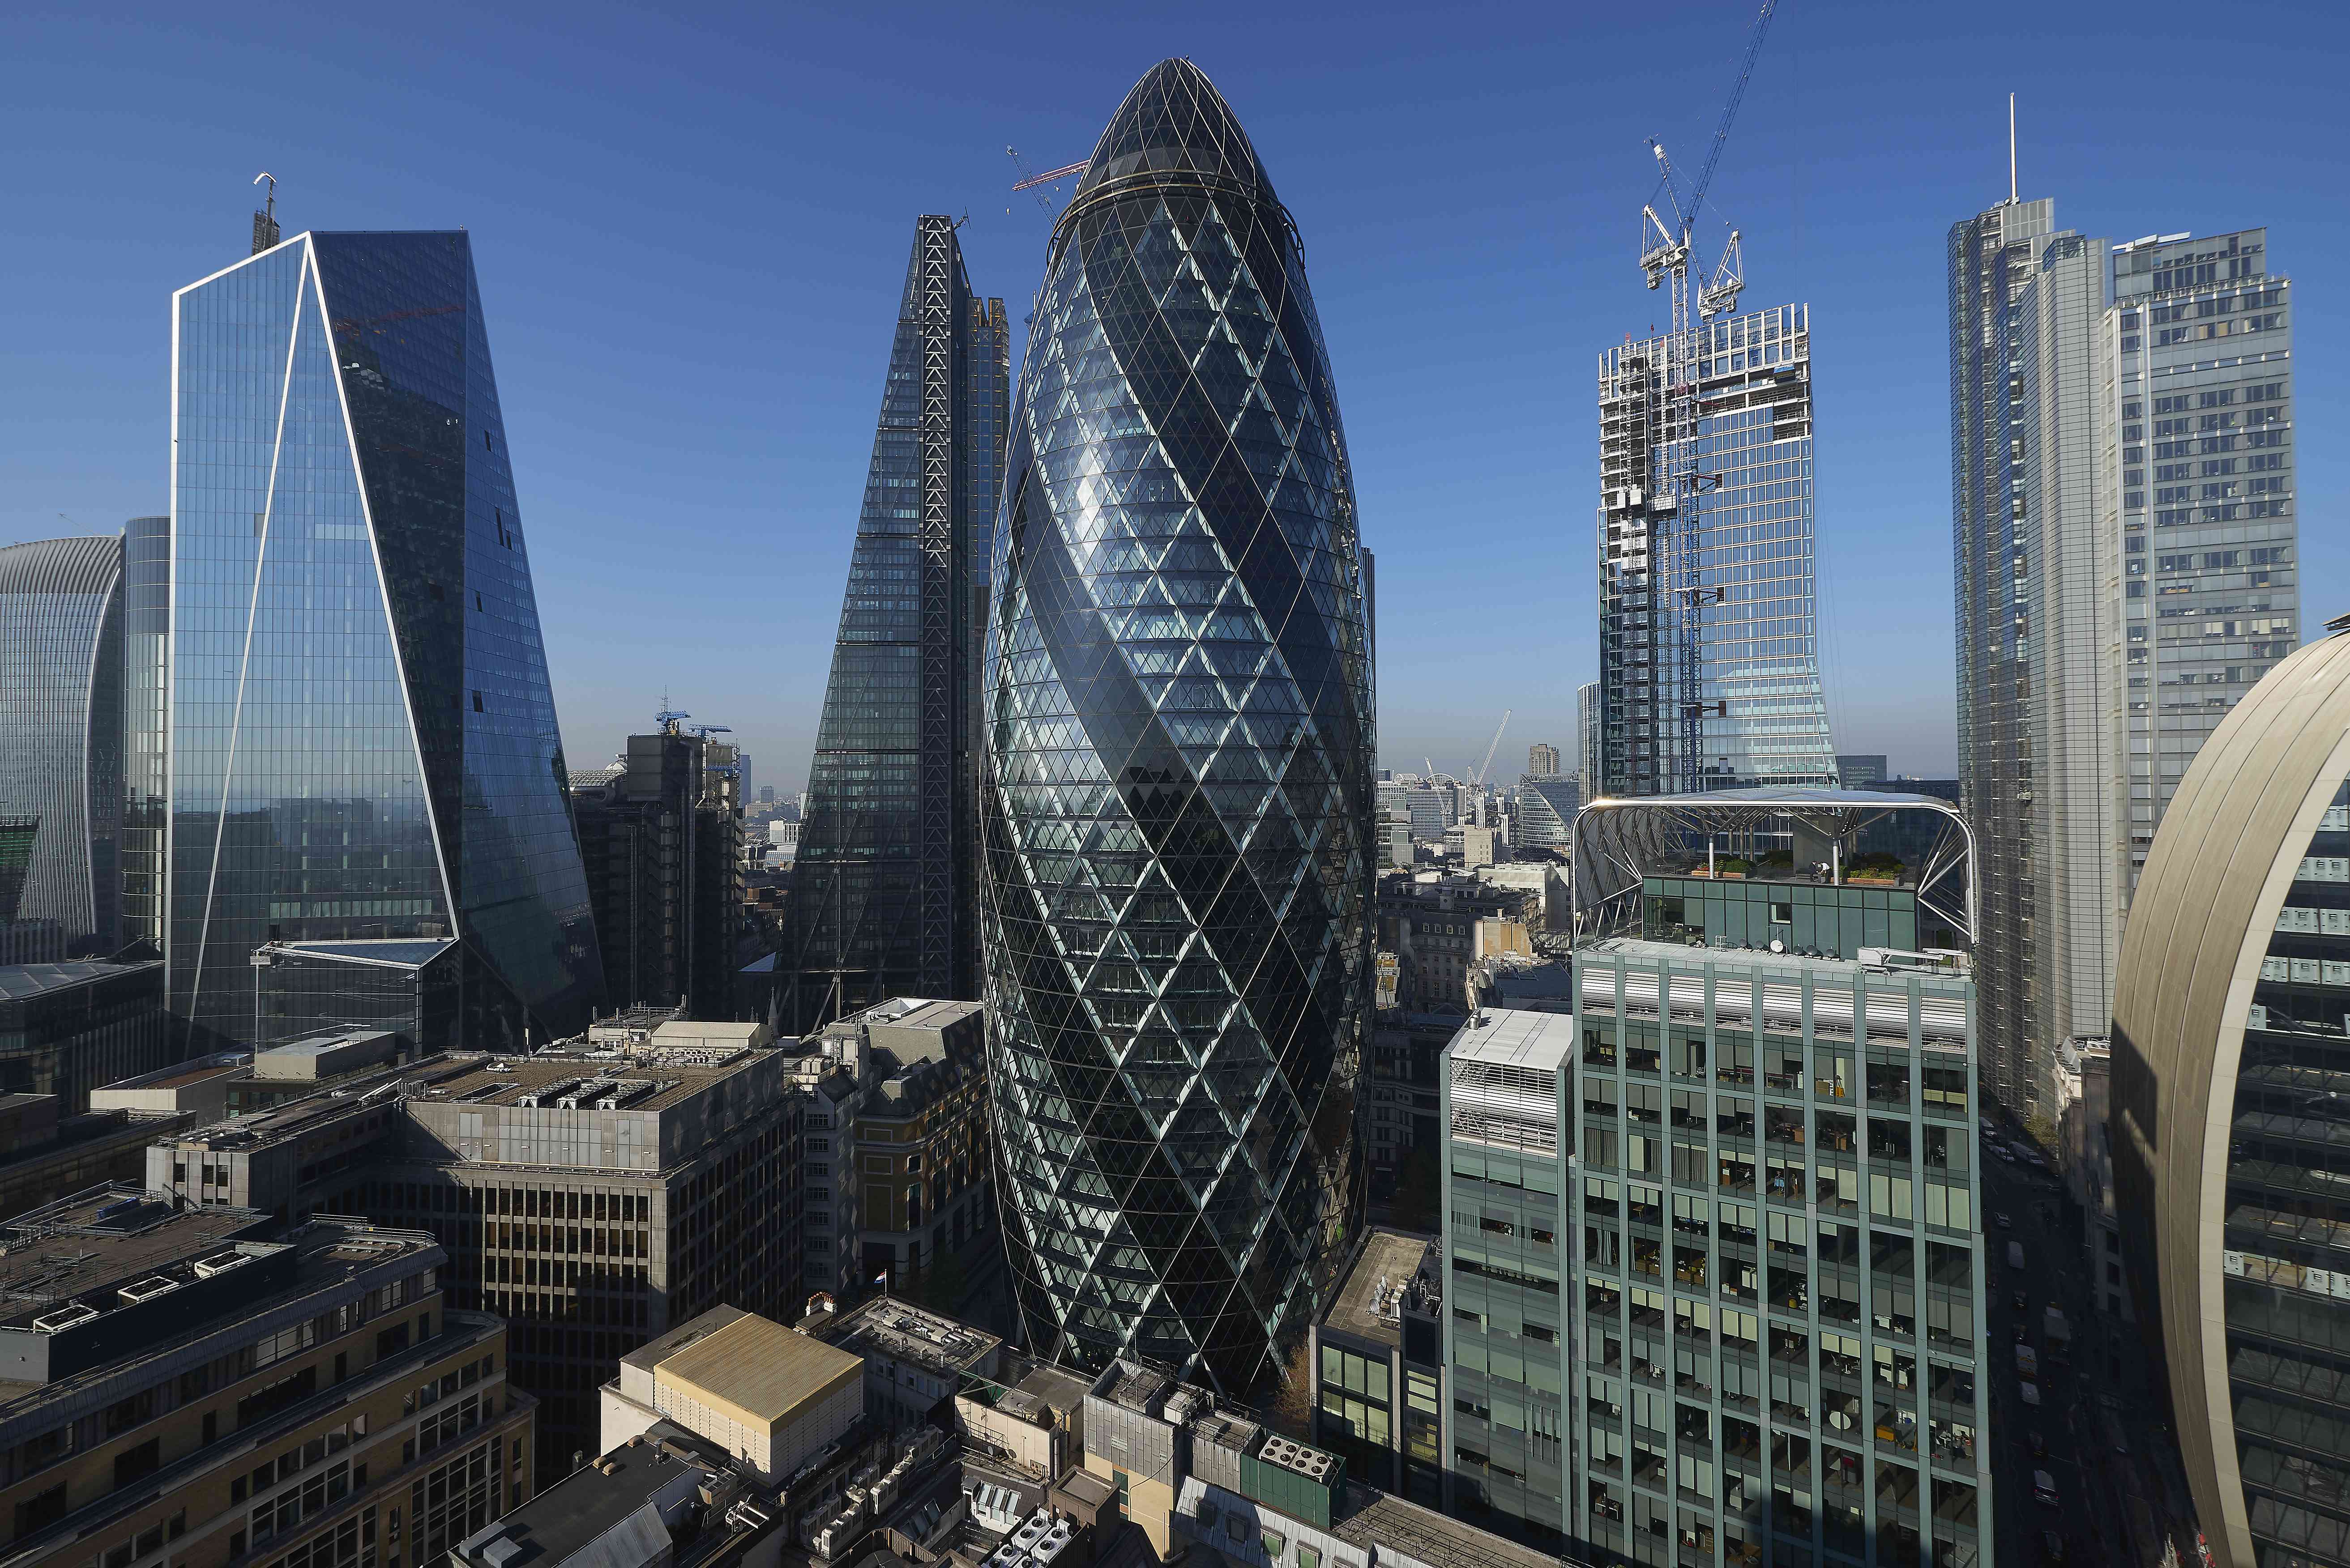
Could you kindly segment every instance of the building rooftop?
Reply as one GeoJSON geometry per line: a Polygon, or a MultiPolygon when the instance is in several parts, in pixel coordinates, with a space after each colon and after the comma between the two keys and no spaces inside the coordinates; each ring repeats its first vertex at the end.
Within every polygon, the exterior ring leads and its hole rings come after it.
{"type": "Polygon", "coordinates": [[[824,1342],[854,1355],[885,1357],[912,1363],[943,1374],[960,1374],[980,1366],[1002,1344],[1000,1337],[896,1297],[885,1295],[869,1299],[837,1317],[819,1313],[804,1321],[803,1327],[824,1342]]]}
{"type": "Polygon", "coordinates": [[[1577,955],[1608,955],[1655,961],[1669,961],[1683,967],[1704,962],[1766,970],[1771,977],[1795,980],[1806,970],[1817,976],[1833,976],[1847,986],[1856,971],[1893,975],[1905,980],[1914,974],[1927,990],[1960,988],[1966,983],[1967,971],[1927,967],[1892,968],[1855,959],[1805,956],[1793,952],[1774,953],[1756,949],[1701,947],[1629,937],[1607,937],[1577,945],[1577,955]]]}
{"type": "Polygon", "coordinates": [[[1110,1380],[1100,1389],[1103,1397],[1126,1408],[1146,1413],[1175,1386],[1175,1379],[1165,1371],[1121,1358],[1116,1365],[1110,1380]]]}
{"type": "MultiPolygon", "coordinates": [[[[554,1568],[569,1562],[582,1568],[635,1568],[705,1555],[676,1552],[676,1537],[706,1480],[719,1476],[729,1492],[734,1485],[724,1452],[665,1421],[548,1488],[459,1544],[453,1555],[460,1562],[486,1568],[554,1568]]],[[[713,1509],[703,1519],[703,1528],[723,1541],[732,1525],[713,1509]]]]}
{"type": "Polygon", "coordinates": [[[860,1357],[765,1318],[745,1314],[686,1344],[657,1363],[656,1377],[687,1386],[706,1403],[728,1407],[746,1426],[765,1426],[786,1418],[804,1405],[827,1392],[846,1376],[862,1375],[860,1357]]]}
{"type": "Polygon", "coordinates": [[[120,963],[103,961],[84,961],[0,966],[0,1002],[26,1001],[47,993],[148,970],[161,970],[161,960],[120,963]]]}
{"type": "MultiPolygon", "coordinates": [[[[747,1064],[754,1053],[743,1045],[729,1044],[693,1044],[681,1048],[666,1048],[657,1040],[652,1045],[605,1051],[472,1057],[462,1070],[441,1075],[411,1092],[411,1100],[568,1108],[660,1110],[682,1103],[747,1064]]],[[[455,1057],[440,1057],[419,1065],[427,1068],[455,1057]]]]}
{"type": "Polygon", "coordinates": [[[1447,1050],[1455,1061],[1475,1061],[1516,1066],[1548,1074],[1556,1072],[1573,1059],[1575,1043],[1575,1023],[1572,1014],[1494,1009],[1465,1023],[1447,1050]]]}
{"type": "Polygon", "coordinates": [[[101,1085],[100,1091],[150,1089],[159,1091],[180,1089],[216,1078],[235,1075],[250,1067],[249,1053],[227,1053],[176,1064],[101,1085]]]}
{"type": "Polygon", "coordinates": [[[1398,1307],[1404,1291],[1439,1244],[1434,1237],[1379,1228],[1371,1231],[1355,1263],[1344,1279],[1324,1320],[1325,1326],[1360,1338],[1394,1346],[1401,1345],[1401,1324],[1398,1307]]]}
{"type": "Polygon", "coordinates": [[[1354,1505],[1330,1533],[1351,1545],[1370,1550],[1381,1564],[1416,1563],[1423,1568],[1561,1568],[1565,1560],[1509,1541],[1435,1511],[1369,1488],[1353,1484],[1347,1488],[1347,1501],[1354,1505]]]}
{"type": "Polygon", "coordinates": [[[26,1213],[0,1228],[0,1326],[28,1326],[56,1303],[152,1275],[166,1266],[227,1247],[269,1219],[258,1210],[218,1206],[192,1210],[177,1210],[166,1197],[120,1183],[88,1189],[26,1213]]]}

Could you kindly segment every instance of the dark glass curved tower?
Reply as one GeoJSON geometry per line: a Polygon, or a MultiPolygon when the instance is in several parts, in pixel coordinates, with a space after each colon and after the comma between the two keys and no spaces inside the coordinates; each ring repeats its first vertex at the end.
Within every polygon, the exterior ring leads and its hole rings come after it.
{"type": "Polygon", "coordinates": [[[1085,1363],[1135,1351],[1239,1390],[1257,1381],[1321,1302],[1359,1192],[1353,1093],[1370,963],[1374,749],[1370,655],[1355,505],[1329,366],[1295,228],[1231,109],[1198,68],[1180,58],[1157,65],[1126,97],[1055,230],[1014,412],[985,681],[991,779],[983,796],[983,939],[1006,1231],[1031,1340],[1043,1354],[1085,1363]]]}

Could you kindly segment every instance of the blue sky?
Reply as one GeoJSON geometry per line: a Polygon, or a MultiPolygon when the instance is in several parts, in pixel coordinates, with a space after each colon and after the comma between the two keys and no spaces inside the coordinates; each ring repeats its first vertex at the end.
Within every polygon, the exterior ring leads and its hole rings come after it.
{"type": "MultiPolygon", "coordinates": [[[[0,542],[112,528],[166,502],[169,293],[242,254],[255,171],[276,172],[286,229],[466,226],[473,232],[566,739],[575,763],[608,756],[660,699],[737,731],[762,781],[796,787],[806,770],[913,217],[969,213],[963,241],[974,286],[1024,311],[1040,272],[1047,219],[1009,187],[1008,142],[1045,168],[1082,159],[1132,79],[1166,54],[1194,57],[1231,99],[1302,229],[1355,461],[1365,539],[1379,554],[1383,761],[1465,768],[1513,708],[1496,774],[1515,773],[1528,742],[1568,740],[1575,686],[1594,670],[1595,357],[1658,318],[1634,262],[1653,134],[1687,164],[1700,161],[1752,17],[1744,3],[1643,5],[700,8],[222,7],[14,12],[0,78],[0,287],[14,306],[0,341],[0,542]]],[[[2004,95],[2021,95],[2022,194],[2055,196],[2062,223],[2109,238],[2270,224],[2272,264],[2295,278],[2304,611],[2311,624],[2344,609],[2344,258],[2345,10],[2323,5],[1946,6],[1784,0],[1708,204],[1745,231],[1749,304],[1813,303],[1825,673],[1840,750],[1888,752],[1898,770],[1942,774],[1953,767],[1944,231],[2005,193],[2004,95]]]]}

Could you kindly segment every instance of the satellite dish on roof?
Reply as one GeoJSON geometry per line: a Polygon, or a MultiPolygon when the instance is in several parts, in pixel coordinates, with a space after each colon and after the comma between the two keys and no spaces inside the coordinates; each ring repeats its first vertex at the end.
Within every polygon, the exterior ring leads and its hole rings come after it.
{"type": "Polygon", "coordinates": [[[1786,950],[1783,940],[1773,938],[1769,944],[1769,950],[1774,954],[1782,954],[1786,950]]]}

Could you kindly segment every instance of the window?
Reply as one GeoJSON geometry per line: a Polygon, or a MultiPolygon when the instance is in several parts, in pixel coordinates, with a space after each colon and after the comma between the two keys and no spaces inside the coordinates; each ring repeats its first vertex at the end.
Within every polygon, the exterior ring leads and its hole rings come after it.
{"type": "Polygon", "coordinates": [[[118,1489],[155,1471],[160,1463],[160,1438],[151,1438],[118,1454],[114,1461],[114,1484],[118,1489]]]}

